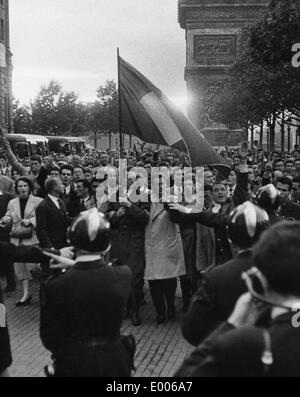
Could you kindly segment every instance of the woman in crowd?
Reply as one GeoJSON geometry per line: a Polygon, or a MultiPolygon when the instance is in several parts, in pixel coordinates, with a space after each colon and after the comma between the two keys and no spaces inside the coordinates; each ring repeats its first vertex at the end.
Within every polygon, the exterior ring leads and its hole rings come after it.
{"type": "MultiPolygon", "coordinates": [[[[4,224],[11,223],[12,227],[11,234],[11,243],[17,246],[19,245],[32,246],[38,245],[38,241],[35,230],[36,226],[36,209],[43,199],[33,196],[34,187],[31,180],[25,177],[21,177],[16,182],[15,188],[17,197],[9,202],[7,212],[2,221],[4,224]]],[[[15,263],[14,265],[17,278],[22,281],[23,295],[20,301],[15,305],[18,307],[26,306],[30,304],[31,299],[29,285],[31,278],[30,268],[33,267],[28,263],[15,263]]]]}

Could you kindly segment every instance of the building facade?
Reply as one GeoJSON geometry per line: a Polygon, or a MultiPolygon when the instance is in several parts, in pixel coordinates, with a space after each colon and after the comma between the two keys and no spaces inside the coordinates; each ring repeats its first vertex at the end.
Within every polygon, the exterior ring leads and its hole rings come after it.
{"type": "Polygon", "coordinates": [[[9,23],[9,0],[0,0],[0,126],[2,130],[6,133],[13,133],[13,124],[12,101],[12,54],[10,50],[9,23]]]}
{"type": "Polygon", "coordinates": [[[268,1],[262,0],[179,0],[179,24],[186,32],[186,61],[185,78],[187,85],[189,100],[188,116],[196,127],[203,133],[211,144],[215,146],[237,146],[243,138],[243,131],[233,126],[227,126],[216,123],[210,116],[212,100],[222,83],[230,67],[234,65],[240,55],[243,44],[242,37],[242,30],[259,19],[267,9],[268,1]]]}

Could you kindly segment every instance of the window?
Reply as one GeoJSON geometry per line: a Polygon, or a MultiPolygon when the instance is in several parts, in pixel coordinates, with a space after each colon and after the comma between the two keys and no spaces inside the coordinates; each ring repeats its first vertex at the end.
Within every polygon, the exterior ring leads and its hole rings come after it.
{"type": "Polygon", "coordinates": [[[0,0],[0,6],[3,7],[4,7],[4,0],[0,0]]]}
{"type": "Polygon", "coordinates": [[[0,41],[5,41],[5,24],[4,19],[1,18],[0,23],[0,41]]]}

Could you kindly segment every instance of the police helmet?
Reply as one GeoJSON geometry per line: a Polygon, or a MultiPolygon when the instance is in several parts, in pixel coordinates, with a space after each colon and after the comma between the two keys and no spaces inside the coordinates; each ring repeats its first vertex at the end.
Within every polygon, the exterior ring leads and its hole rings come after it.
{"type": "Polygon", "coordinates": [[[68,230],[68,239],[69,243],[77,249],[88,252],[92,252],[103,253],[110,249],[110,244],[111,237],[110,228],[110,223],[106,219],[104,215],[95,208],[90,210],[83,212],[76,218],[71,225],[68,230]]]}
{"type": "Polygon", "coordinates": [[[259,207],[248,201],[234,209],[230,215],[230,217],[227,230],[228,230],[228,236],[232,243],[240,248],[245,249],[252,247],[258,240],[263,231],[270,225],[269,221],[269,217],[266,211],[259,207]]]}
{"type": "Polygon", "coordinates": [[[267,185],[262,187],[257,193],[255,201],[258,206],[268,211],[274,210],[275,211],[280,207],[281,201],[280,194],[273,184],[269,184],[267,185]]]}

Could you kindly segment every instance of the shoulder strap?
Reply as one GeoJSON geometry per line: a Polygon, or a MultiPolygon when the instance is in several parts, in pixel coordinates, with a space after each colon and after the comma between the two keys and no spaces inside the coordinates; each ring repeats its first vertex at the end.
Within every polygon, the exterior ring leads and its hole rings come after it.
{"type": "Polygon", "coordinates": [[[270,336],[269,332],[265,329],[261,331],[263,332],[264,345],[264,350],[262,355],[261,360],[264,366],[264,371],[266,377],[270,374],[271,366],[273,365],[274,361],[272,350],[271,336],[270,336]]]}

